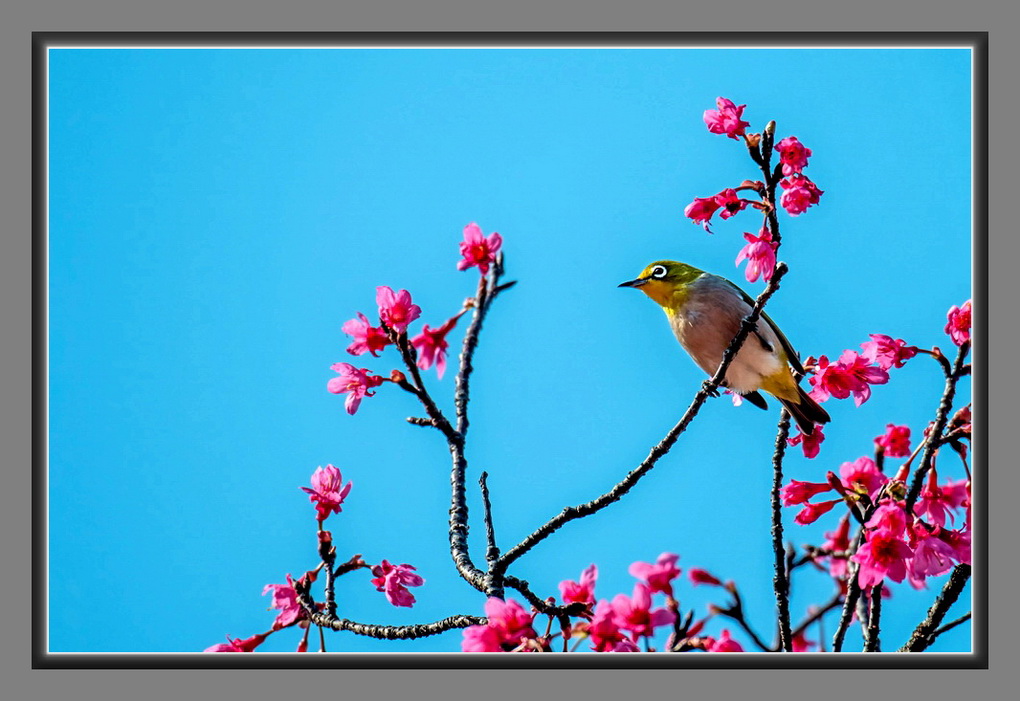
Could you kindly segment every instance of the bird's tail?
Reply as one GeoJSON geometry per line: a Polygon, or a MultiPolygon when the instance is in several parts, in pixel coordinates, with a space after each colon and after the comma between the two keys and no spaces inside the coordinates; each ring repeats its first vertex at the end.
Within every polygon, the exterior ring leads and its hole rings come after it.
{"type": "Polygon", "coordinates": [[[828,423],[831,419],[827,412],[798,385],[798,403],[783,398],[777,397],[796,422],[805,436],[813,433],[815,424],[828,423]]]}

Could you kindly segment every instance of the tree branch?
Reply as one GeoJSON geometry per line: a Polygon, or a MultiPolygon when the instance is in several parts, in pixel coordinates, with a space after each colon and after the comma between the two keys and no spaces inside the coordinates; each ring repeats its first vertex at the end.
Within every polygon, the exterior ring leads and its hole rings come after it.
{"type": "Polygon", "coordinates": [[[317,611],[316,605],[309,592],[309,584],[298,579],[294,585],[298,600],[311,624],[337,631],[348,631],[359,635],[390,640],[405,639],[414,639],[438,634],[453,629],[486,624],[488,619],[482,617],[463,615],[455,615],[430,623],[399,626],[394,626],[359,623],[348,619],[338,618],[330,613],[317,611]]]}
{"type": "Polygon", "coordinates": [[[960,348],[951,373],[947,374],[945,388],[937,410],[934,425],[931,429],[925,441],[925,447],[920,465],[914,475],[905,505],[907,513],[913,513],[913,507],[920,495],[925,476],[933,463],[935,453],[940,444],[942,436],[947,424],[949,412],[952,407],[956,389],[957,382],[961,376],[964,360],[969,349],[969,342],[965,342],[960,348]]]}
{"type": "Polygon", "coordinates": [[[772,523],[771,531],[774,554],[774,572],[773,581],[778,613],[779,648],[787,652],[793,652],[789,603],[790,579],[783,542],[782,505],[780,494],[783,478],[782,464],[785,453],[790,426],[790,415],[785,408],[781,410],[773,457],[773,469],[774,475],[771,493],[772,523]]]}
{"type": "MultiPolygon", "coordinates": [[[[898,652],[921,652],[931,645],[940,633],[939,625],[951,606],[956,602],[971,574],[971,566],[966,564],[959,564],[954,568],[950,577],[928,612],[927,617],[916,628],[908,641],[900,648],[898,652]]],[[[963,622],[961,618],[956,624],[963,622]]]]}
{"type": "Polygon", "coordinates": [[[483,471],[480,476],[479,481],[483,503],[483,512],[487,543],[486,558],[489,568],[489,581],[486,592],[488,596],[494,596],[500,598],[504,598],[503,584],[501,574],[494,566],[499,556],[499,549],[496,543],[489,492],[487,484],[488,473],[483,471]]]}
{"type": "Polygon", "coordinates": [[[743,321],[739,331],[724,353],[722,361],[715,375],[705,382],[680,420],[657,445],[653,447],[645,460],[609,491],[589,502],[572,507],[567,507],[502,555],[497,565],[504,570],[512,563],[568,522],[597,512],[621,498],[668,452],[696,415],[707,398],[715,393],[735,355],[755,325],[766,302],[779,287],[779,282],[788,269],[785,263],[779,263],[765,290],[759,295],[751,311],[743,321]]]}

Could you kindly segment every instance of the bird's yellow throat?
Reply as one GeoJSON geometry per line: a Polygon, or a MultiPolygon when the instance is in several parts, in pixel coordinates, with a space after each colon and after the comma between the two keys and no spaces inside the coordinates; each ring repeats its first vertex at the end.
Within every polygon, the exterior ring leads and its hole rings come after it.
{"type": "Polygon", "coordinates": [[[674,312],[681,308],[688,296],[688,286],[655,279],[650,279],[638,288],[665,309],[674,312]]]}

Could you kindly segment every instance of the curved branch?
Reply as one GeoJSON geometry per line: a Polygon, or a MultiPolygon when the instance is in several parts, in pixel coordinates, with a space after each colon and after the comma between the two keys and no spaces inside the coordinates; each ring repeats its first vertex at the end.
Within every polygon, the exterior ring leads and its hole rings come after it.
{"type": "Polygon", "coordinates": [[[715,375],[705,382],[680,420],[650,452],[645,460],[609,491],[589,502],[565,509],[526,537],[521,542],[504,553],[497,563],[497,567],[504,571],[512,563],[568,522],[597,512],[621,498],[668,452],[696,415],[709,396],[717,394],[716,389],[724,377],[729,366],[750,332],[754,328],[765,304],[779,287],[779,282],[788,270],[786,264],[781,262],[777,267],[765,290],[759,295],[751,311],[743,321],[739,331],[724,353],[722,361],[715,375]]]}
{"type": "Polygon", "coordinates": [[[358,635],[390,640],[408,640],[435,635],[454,629],[464,628],[475,625],[483,625],[487,623],[487,618],[465,615],[455,615],[430,623],[400,626],[394,626],[359,623],[348,619],[332,618],[322,613],[315,613],[310,618],[312,624],[338,631],[348,631],[358,635]]]}

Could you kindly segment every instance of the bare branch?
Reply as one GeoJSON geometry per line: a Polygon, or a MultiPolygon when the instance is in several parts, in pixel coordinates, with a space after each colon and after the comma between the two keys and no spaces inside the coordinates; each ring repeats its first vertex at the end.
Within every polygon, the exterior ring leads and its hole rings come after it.
{"type": "Polygon", "coordinates": [[[779,282],[788,269],[785,263],[779,263],[765,290],[759,295],[752,310],[744,320],[737,334],[724,353],[722,361],[715,375],[705,382],[680,420],[657,445],[653,447],[645,460],[609,491],[589,502],[566,508],[526,537],[517,545],[505,552],[498,562],[498,566],[504,569],[539,543],[570,521],[590,515],[599,511],[622,497],[668,452],[696,415],[709,396],[714,395],[730,364],[744,341],[755,326],[765,304],[779,287],[779,282]]]}
{"type": "Polygon", "coordinates": [[[771,531],[774,554],[774,572],[773,583],[777,605],[780,648],[787,652],[793,652],[789,603],[790,579],[785,550],[783,544],[782,504],[780,494],[783,478],[782,464],[786,448],[791,416],[784,407],[779,421],[773,457],[773,469],[774,475],[771,493],[772,523],[771,531]]]}
{"type": "MultiPolygon", "coordinates": [[[[951,606],[955,603],[970,577],[971,571],[971,566],[966,564],[959,564],[953,570],[947,582],[931,607],[926,618],[916,628],[908,641],[898,651],[903,652],[921,652],[931,645],[940,633],[939,625],[951,606]]],[[[962,619],[954,624],[963,623],[962,619]]]]}

